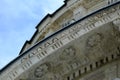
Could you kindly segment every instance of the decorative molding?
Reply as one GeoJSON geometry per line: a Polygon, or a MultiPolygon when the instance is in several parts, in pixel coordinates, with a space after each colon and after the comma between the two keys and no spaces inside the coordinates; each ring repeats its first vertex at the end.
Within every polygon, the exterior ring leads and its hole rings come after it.
{"type": "Polygon", "coordinates": [[[39,66],[35,69],[34,73],[35,77],[40,78],[48,72],[48,70],[49,66],[47,64],[43,64],[39,66]]]}
{"type": "Polygon", "coordinates": [[[64,50],[60,56],[60,59],[63,60],[70,60],[70,59],[75,57],[76,51],[74,47],[70,47],[66,49],[64,49],[64,50]]]}
{"type": "MultiPolygon", "coordinates": [[[[78,39],[83,35],[103,25],[113,21],[114,20],[120,17],[120,4],[116,4],[118,5],[115,5],[106,9],[100,11],[95,13],[95,14],[90,15],[92,16],[87,17],[84,19],[78,22],[74,23],[74,25],[70,25],[74,27],[70,27],[66,29],[61,32],[60,32],[54,36],[53,36],[44,42],[40,44],[39,44],[31,50],[21,58],[15,62],[11,65],[10,66],[10,67],[6,69],[6,71],[1,73],[0,78],[2,80],[14,80],[19,76],[25,71],[27,70],[40,61],[45,58],[49,55],[51,55],[51,54],[59,49],[70,42],[74,40],[78,39]],[[25,67],[25,68],[23,67],[24,65],[25,67]],[[33,54],[34,53],[36,54],[33,54]]],[[[74,49],[68,49],[68,51],[72,50],[72,51],[71,55],[72,54],[74,53],[74,49]]],[[[98,41],[99,43],[99,38],[98,41]]],[[[66,50],[65,52],[67,52],[66,50]]]]}
{"type": "Polygon", "coordinates": [[[87,45],[89,47],[95,47],[99,45],[102,41],[104,37],[103,34],[99,33],[95,33],[97,34],[92,34],[94,35],[90,36],[90,38],[88,38],[87,45]]]}

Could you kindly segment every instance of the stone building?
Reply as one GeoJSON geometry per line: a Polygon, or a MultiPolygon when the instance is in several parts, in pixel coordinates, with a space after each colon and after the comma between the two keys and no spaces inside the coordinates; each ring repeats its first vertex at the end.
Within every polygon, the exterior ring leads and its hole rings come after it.
{"type": "Polygon", "coordinates": [[[48,14],[37,26],[36,29],[37,29],[33,36],[32,36],[31,40],[26,42],[20,52],[19,56],[2,69],[1,68],[0,75],[0,80],[120,80],[120,0],[65,0],[63,5],[57,10],[52,14],[48,14]]]}

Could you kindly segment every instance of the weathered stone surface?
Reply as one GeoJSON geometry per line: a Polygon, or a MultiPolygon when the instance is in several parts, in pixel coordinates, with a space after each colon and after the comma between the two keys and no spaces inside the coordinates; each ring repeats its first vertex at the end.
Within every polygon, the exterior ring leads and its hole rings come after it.
{"type": "MultiPolygon", "coordinates": [[[[67,25],[68,27],[58,32],[53,36],[52,36],[41,43],[35,45],[22,56],[21,56],[1,73],[0,78],[0,80],[113,80],[119,78],[120,78],[120,35],[119,26],[120,8],[120,3],[116,4],[103,9],[100,11],[90,15],[86,17],[81,16],[85,18],[81,19],[83,20],[77,21],[74,19],[76,23],[67,25]]],[[[95,0],[91,2],[88,0],[89,3],[84,4],[84,2],[87,2],[87,0],[83,1],[76,0],[72,2],[71,1],[73,0],[69,1],[64,10],[68,10],[68,4],[70,9],[70,13],[73,8],[73,11],[80,7],[82,5],[83,8],[87,8],[88,13],[84,15],[90,14],[90,13],[94,11],[90,11],[97,6],[101,5],[102,9],[105,5],[104,6],[100,4],[95,0]],[[90,5],[90,3],[94,4],[95,5],[90,5]],[[75,2],[80,2],[79,3],[75,3],[75,2]]],[[[66,13],[61,13],[64,17],[66,16],[68,17],[65,19],[71,19],[76,18],[73,16],[69,15],[67,16],[67,15],[69,11],[64,12],[66,13]]],[[[55,22],[60,20],[60,22],[62,18],[60,18],[54,19],[57,17],[53,17],[54,20],[56,20],[55,22]]],[[[100,0],[102,4],[103,3],[108,3],[108,1],[104,1],[100,0]]],[[[51,22],[52,22],[52,18],[51,17],[51,22]]],[[[112,3],[110,0],[110,4],[112,3]]],[[[52,25],[52,23],[48,23],[50,24],[52,25]]]]}

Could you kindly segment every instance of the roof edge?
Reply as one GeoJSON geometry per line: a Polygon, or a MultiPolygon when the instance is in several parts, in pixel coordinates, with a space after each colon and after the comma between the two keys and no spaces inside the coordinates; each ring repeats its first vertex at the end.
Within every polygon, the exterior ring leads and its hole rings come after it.
{"type": "Polygon", "coordinates": [[[22,57],[28,52],[36,46],[40,44],[53,36],[57,34],[70,27],[73,27],[71,26],[87,18],[88,17],[89,17],[99,12],[112,6],[116,6],[114,5],[120,4],[120,1],[119,1],[115,3],[107,6],[92,13],[88,15],[87,15],[81,19],[75,22],[70,25],[69,25],[62,29],[51,35],[47,37],[43,40],[33,46],[22,54],[17,57],[10,62],[4,67],[1,69],[0,70],[0,75],[7,67],[8,69],[8,65],[9,66],[14,63],[14,62],[22,57]]]}
{"type": "Polygon", "coordinates": [[[31,39],[26,41],[23,46],[19,53],[19,56],[23,51],[23,50],[27,44],[31,44],[35,36],[38,31],[39,26],[48,18],[50,17],[51,18],[52,17],[64,7],[66,6],[68,0],[65,0],[63,5],[54,12],[51,14],[48,13],[38,24],[35,28],[37,29],[31,39]]]}
{"type": "Polygon", "coordinates": [[[40,21],[36,27],[38,30],[38,28],[48,17],[52,17],[64,7],[65,7],[67,3],[66,0],[65,0],[63,5],[54,12],[52,14],[48,14],[40,21]]]}
{"type": "Polygon", "coordinates": [[[26,40],[26,41],[23,46],[19,53],[19,55],[22,54],[23,51],[27,44],[31,44],[33,40],[38,32],[38,28],[33,35],[30,40],[26,40]]]}

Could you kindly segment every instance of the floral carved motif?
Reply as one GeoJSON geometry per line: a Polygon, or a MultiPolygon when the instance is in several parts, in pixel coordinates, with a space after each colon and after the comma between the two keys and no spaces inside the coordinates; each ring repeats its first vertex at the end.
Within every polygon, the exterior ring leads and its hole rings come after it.
{"type": "Polygon", "coordinates": [[[47,64],[43,64],[39,66],[35,69],[34,73],[35,77],[40,78],[48,72],[48,68],[49,68],[47,64]]]}
{"type": "Polygon", "coordinates": [[[85,44],[87,44],[87,48],[86,52],[90,54],[86,54],[88,55],[90,59],[94,60],[95,58],[96,56],[96,58],[104,56],[103,55],[103,51],[101,45],[102,47],[104,36],[100,33],[94,33],[92,36],[88,37],[87,43],[85,44]]]}
{"type": "Polygon", "coordinates": [[[87,43],[88,47],[94,47],[98,45],[102,40],[103,39],[103,35],[99,33],[93,35],[88,39],[87,43]]]}
{"type": "Polygon", "coordinates": [[[76,52],[75,48],[71,46],[72,47],[69,47],[63,50],[65,51],[62,52],[62,56],[61,54],[60,59],[66,60],[67,58],[67,60],[70,59],[75,56],[76,52]]]}

